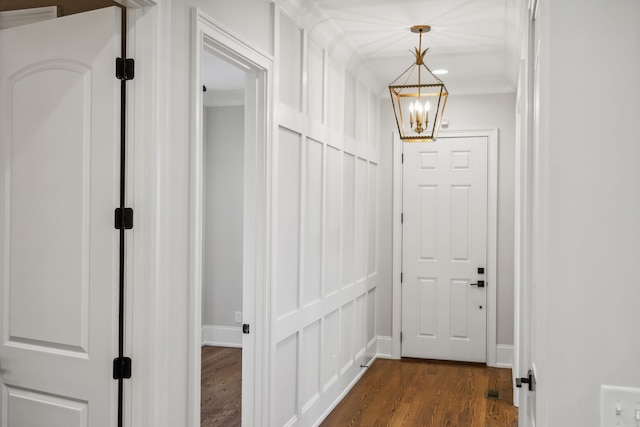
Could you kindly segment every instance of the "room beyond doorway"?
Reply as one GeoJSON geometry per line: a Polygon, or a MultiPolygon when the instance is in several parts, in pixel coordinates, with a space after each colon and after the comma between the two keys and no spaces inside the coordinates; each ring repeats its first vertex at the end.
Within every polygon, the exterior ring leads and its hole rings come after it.
{"type": "Polygon", "coordinates": [[[245,71],[204,49],[203,60],[203,196],[202,229],[203,233],[202,294],[202,345],[216,347],[203,347],[203,355],[216,354],[217,362],[212,364],[210,357],[202,361],[202,388],[201,426],[227,426],[232,418],[240,425],[242,362],[241,356],[243,312],[244,162],[244,94],[246,75],[245,71]],[[237,370],[233,390],[214,386],[223,382],[228,366],[235,366],[237,370]],[[224,413],[220,413],[214,406],[223,406],[224,413]],[[229,361],[221,360],[226,355],[231,355],[229,361]],[[203,387],[207,383],[213,384],[210,388],[203,387]]]}

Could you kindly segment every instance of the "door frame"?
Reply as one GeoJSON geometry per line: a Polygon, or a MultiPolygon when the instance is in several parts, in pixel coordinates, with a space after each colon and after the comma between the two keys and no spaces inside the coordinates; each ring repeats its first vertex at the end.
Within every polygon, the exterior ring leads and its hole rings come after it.
{"type": "Polygon", "coordinates": [[[212,51],[256,77],[247,79],[245,94],[244,188],[243,255],[243,322],[251,325],[251,333],[243,336],[242,425],[260,426],[268,407],[266,403],[269,388],[268,373],[269,360],[268,346],[270,329],[268,305],[269,283],[267,278],[268,260],[269,189],[268,164],[271,142],[271,98],[272,58],[257,50],[237,36],[227,30],[200,10],[195,7],[192,12],[191,114],[190,162],[189,255],[189,300],[188,411],[188,427],[199,427],[201,406],[201,361],[203,218],[203,118],[202,64],[203,48],[212,51]]]}
{"type": "MultiPolygon", "coordinates": [[[[498,193],[497,183],[498,171],[498,129],[487,129],[485,130],[440,131],[439,138],[487,137],[487,145],[488,200],[487,209],[487,263],[486,267],[487,295],[486,360],[487,366],[497,366],[497,280],[497,227],[498,193]]],[[[397,359],[401,358],[401,343],[400,339],[402,312],[402,290],[400,280],[400,276],[402,269],[402,227],[401,220],[403,183],[402,185],[403,167],[402,159],[403,143],[395,131],[392,136],[393,154],[393,211],[392,215],[393,223],[392,241],[393,251],[392,282],[392,358],[397,359]]]]}

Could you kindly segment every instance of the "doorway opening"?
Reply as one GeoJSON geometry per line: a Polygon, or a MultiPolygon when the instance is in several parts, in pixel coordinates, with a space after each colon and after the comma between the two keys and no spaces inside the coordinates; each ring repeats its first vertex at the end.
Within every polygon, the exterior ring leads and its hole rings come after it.
{"type": "Polygon", "coordinates": [[[202,322],[201,405],[201,426],[241,426],[241,416],[243,279],[244,139],[244,99],[246,72],[220,57],[205,47],[203,54],[203,205],[202,322]]]}
{"type": "MultiPolygon", "coordinates": [[[[193,12],[192,75],[192,120],[190,189],[190,256],[189,427],[205,425],[242,425],[261,426],[269,406],[263,404],[268,395],[268,366],[267,335],[269,330],[267,264],[266,260],[269,222],[267,164],[270,141],[268,80],[271,68],[271,59],[254,49],[195,8],[193,12]],[[200,415],[213,415],[201,403],[203,395],[202,380],[211,374],[203,370],[203,344],[215,344],[213,359],[226,357],[237,368],[233,376],[242,378],[236,386],[235,397],[229,397],[229,406],[240,412],[233,421],[223,417],[211,423],[200,415]]],[[[220,370],[213,380],[224,374],[220,370]]]]}

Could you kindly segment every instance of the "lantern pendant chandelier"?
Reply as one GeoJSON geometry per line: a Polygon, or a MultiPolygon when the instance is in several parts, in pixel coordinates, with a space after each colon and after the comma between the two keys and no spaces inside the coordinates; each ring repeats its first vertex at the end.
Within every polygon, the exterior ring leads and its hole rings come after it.
{"type": "Polygon", "coordinates": [[[448,93],[445,85],[427,66],[424,62],[424,57],[429,49],[422,50],[422,34],[430,31],[430,25],[416,25],[411,28],[411,32],[419,34],[419,47],[415,49],[415,62],[389,85],[389,89],[399,133],[402,140],[406,142],[435,142],[443,115],[448,93]],[[400,80],[402,84],[395,84],[400,80]]]}

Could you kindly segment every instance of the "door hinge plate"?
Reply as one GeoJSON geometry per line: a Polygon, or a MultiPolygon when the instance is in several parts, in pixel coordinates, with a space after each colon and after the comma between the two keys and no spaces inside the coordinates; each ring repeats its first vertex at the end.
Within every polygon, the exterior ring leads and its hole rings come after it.
{"type": "Polygon", "coordinates": [[[131,358],[127,357],[121,358],[115,358],[113,361],[113,380],[123,379],[127,379],[131,378],[132,364],[131,358]]]}
{"type": "Polygon", "coordinates": [[[250,325],[248,324],[243,324],[242,329],[243,334],[249,334],[250,332],[250,325]]]}
{"type": "Polygon", "coordinates": [[[134,60],[130,58],[125,59],[121,58],[116,58],[116,78],[123,80],[133,80],[134,76],[134,72],[135,64],[134,60]]]}
{"type": "Polygon", "coordinates": [[[115,208],[115,219],[114,221],[115,229],[119,230],[124,229],[133,229],[133,208],[115,208]]]}

